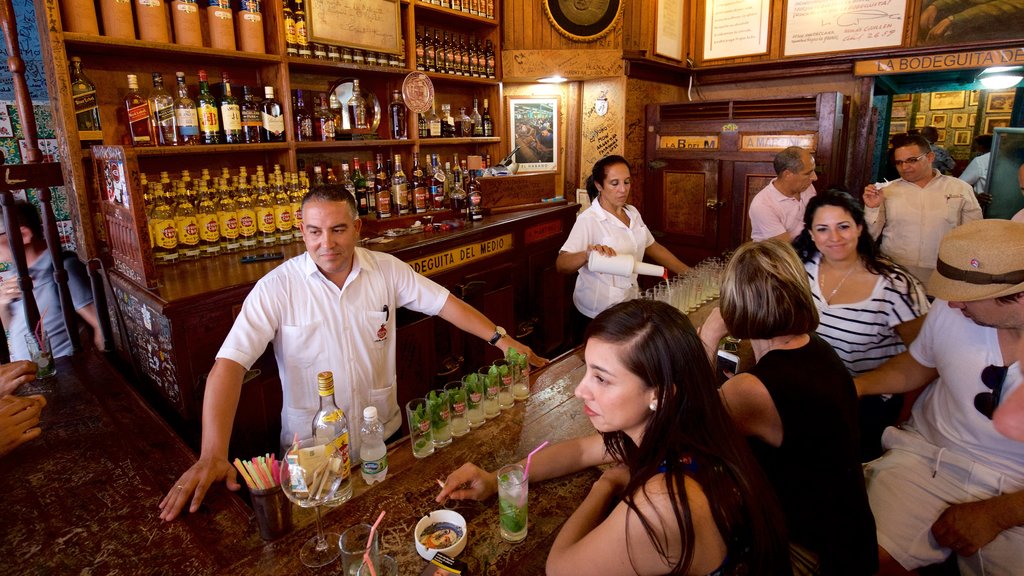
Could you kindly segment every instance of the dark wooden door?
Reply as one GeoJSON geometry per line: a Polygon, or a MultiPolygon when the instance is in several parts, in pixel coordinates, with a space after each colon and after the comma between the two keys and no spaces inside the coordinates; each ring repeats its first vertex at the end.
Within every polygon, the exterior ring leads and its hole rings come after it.
{"type": "Polygon", "coordinates": [[[720,251],[720,232],[723,227],[723,217],[727,218],[729,199],[719,195],[720,184],[719,180],[720,162],[716,160],[702,160],[667,158],[650,161],[646,185],[649,191],[644,216],[645,221],[660,242],[682,259],[693,262],[720,251]]]}

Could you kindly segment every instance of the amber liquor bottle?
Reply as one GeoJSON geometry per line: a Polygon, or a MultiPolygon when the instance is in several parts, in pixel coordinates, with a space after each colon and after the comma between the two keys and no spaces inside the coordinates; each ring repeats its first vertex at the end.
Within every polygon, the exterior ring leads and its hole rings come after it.
{"type": "Polygon", "coordinates": [[[124,99],[124,104],[131,142],[133,146],[140,147],[155,146],[150,119],[150,109],[148,100],[139,93],[137,75],[128,73],[127,77],[128,85],[128,92],[124,99]]]}
{"type": "Polygon", "coordinates": [[[376,154],[376,174],[374,182],[374,193],[376,200],[376,215],[378,219],[389,218],[392,216],[391,182],[388,174],[385,170],[382,154],[376,154]]]}

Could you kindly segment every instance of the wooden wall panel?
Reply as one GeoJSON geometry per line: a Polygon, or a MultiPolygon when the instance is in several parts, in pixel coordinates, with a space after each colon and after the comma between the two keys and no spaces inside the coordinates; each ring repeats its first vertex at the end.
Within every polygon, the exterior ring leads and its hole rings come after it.
{"type": "Polygon", "coordinates": [[[632,202],[643,214],[646,185],[645,180],[648,172],[645,165],[645,144],[647,129],[645,119],[645,105],[652,103],[684,101],[686,97],[686,90],[677,86],[629,78],[626,83],[623,134],[624,147],[622,153],[633,166],[632,174],[633,184],[632,202]]]}
{"type": "Polygon", "coordinates": [[[708,213],[705,204],[705,196],[707,175],[702,172],[686,172],[665,170],[664,175],[664,183],[663,188],[666,192],[663,197],[664,204],[663,209],[666,232],[684,235],[701,236],[708,225],[707,219],[708,213]]]}

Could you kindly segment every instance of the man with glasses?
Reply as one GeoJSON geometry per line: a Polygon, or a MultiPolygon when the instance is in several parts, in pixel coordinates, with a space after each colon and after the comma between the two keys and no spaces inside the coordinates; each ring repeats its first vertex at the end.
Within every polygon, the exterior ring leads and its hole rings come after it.
{"type": "Polygon", "coordinates": [[[882,185],[870,184],[864,190],[865,219],[872,237],[881,240],[881,250],[897,263],[905,267],[926,285],[935,266],[939,242],[950,230],[964,223],[982,218],[982,211],[970,185],[954,177],[941,174],[933,168],[934,154],[927,139],[919,135],[900,135],[893,139],[895,165],[902,178],[882,185]]]}
{"type": "Polygon", "coordinates": [[[800,234],[804,227],[803,217],[807,203],[817,194],[812,182],[817,180],[815,161],[811,151],[794,146],[785,149],[776,155],[773,161],[773,167],[777,175],[768,185],[756,194],[750,204],[749,213],[751,224],[751,240],[760,241],[775,238],[790,242],[800,234]]]}
{"type": "Polygon", "coordinates": [[[956,553],[961,574],[1019,574],[1024,560],[1024,444],[1001,435],[991,421],[1001,399],[1024,387],[1017,354],[1024,332],[1024,224],[1001,220],[982,220],[959,226],[942,240],[929,290],[937,297],[919,335],[907,351],[855,380],[859,395],[907,392],[925,387],[913,407],[911,419],[900,428],[888,427],[883,436],[884,456],[864,466],[869,499],[876,522],[882,574],[895,574],[944,561],[952,553],[956,553]]]}

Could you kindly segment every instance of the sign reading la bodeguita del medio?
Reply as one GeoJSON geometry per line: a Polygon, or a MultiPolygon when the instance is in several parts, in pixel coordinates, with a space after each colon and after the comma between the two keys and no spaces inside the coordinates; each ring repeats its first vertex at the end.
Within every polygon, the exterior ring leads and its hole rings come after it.
{"type": "Polygon", "coordinates": [[[867,76],[924,72],[940,70],[969,69],[996,66],[1011,66],[1024,65],[1024,47],[940,54],[893,57],[855,62],[854,73],[858,76],[867,76]]]}

